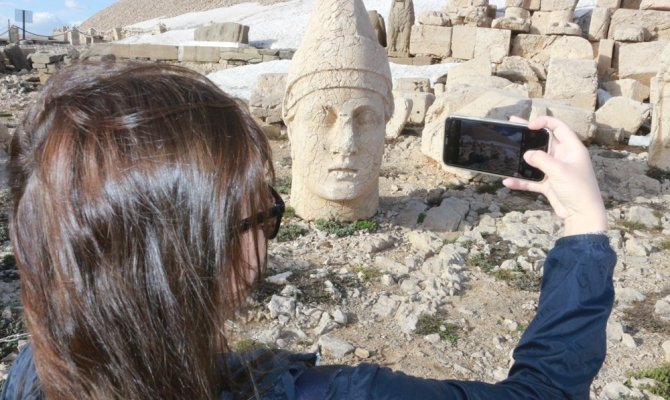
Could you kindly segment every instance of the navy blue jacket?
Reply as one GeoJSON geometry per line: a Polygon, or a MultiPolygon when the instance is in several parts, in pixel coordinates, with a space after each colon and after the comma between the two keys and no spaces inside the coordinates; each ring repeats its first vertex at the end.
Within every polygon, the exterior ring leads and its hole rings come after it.
{"type": "MultiPolygon", "coordinates": [[[[256,382],[264,400],[340,399],[373,400],[396,399],[589,399],[589,386],[604,361],[606,350],[606,323],[612,308],[614,296],[612,277],[616,256],[605,235],[577,235],[559,239],[547,256],[537,313],[514,351],[514,363],[506,380],[493,384],[471,381],[441,380],[414,377],[372,364],[363,364],[356,366],[315,366],[316,356],[312,354],[295,354],[279,351],[264,354],[265,361],[256,365],[259,377],[256,382]]],[[[0,400],[15,399],[18,388],[37,382],[30,346],[26,346],[13,365],[0,400]]],[[[228,363],[229,371],[249,371],[239,366],[246,361],[259,358],[259,353],[230,355],[220,361],[228,363]]],[[[225,391],[221,395],[222,400],[235,398],[234,393],[225,391]]],[[[22,398],[38,398],[37,394],[22,398]]]]}

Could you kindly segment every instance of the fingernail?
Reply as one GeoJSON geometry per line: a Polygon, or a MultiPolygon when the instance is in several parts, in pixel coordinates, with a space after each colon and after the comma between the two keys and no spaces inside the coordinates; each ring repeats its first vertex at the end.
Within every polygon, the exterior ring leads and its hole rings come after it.
{"type": "Polygon", "coordinates": [[[536,151],[537,150],[527,150],[523,155],[523,156],[524,159],[527,163],[529,160],[536,151]]]}

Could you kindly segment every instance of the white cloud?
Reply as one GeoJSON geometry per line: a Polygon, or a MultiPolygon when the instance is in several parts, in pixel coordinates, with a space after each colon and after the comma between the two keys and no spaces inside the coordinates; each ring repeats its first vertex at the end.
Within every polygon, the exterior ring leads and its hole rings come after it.
{"type": "Polygon", "coordinates": [[[69,9],[71,10],[80,9],[82,8],[80,4],[75,0],[65,0],[65,6],[69,9]]]}

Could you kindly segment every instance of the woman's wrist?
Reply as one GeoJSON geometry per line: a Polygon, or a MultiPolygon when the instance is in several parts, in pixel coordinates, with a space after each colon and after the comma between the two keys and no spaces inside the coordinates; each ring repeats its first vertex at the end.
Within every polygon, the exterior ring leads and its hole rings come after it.
{"type": "Polygon", "coordinates": [[[608,225],[607,216],[604,210],[598,211],[588,215],[572,215],[564,220],[564,225],[563,236],[568,236],[584,234],[597,234],[606,233],[608,229],[608,225]]]}

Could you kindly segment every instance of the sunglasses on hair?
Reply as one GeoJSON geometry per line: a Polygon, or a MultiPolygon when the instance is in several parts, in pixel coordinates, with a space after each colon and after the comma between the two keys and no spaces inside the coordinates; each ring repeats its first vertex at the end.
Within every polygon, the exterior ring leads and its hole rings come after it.
{"type": "Polygon", "coordinates": [[[285,203],[277,191],[273,187],[269,186],[274,202],[268,212],[260,212],[254,217],[246,218],[240,221],[239,229],[243,232],[249,229],[253,226],[254,222],[259,225],[263,225],[266,227],[266,236],[268,240],[276,238],[281,224],[281,219],[285,211],[285,203]],[[272,230],[267,230],[269,227],[272,230]]]}

